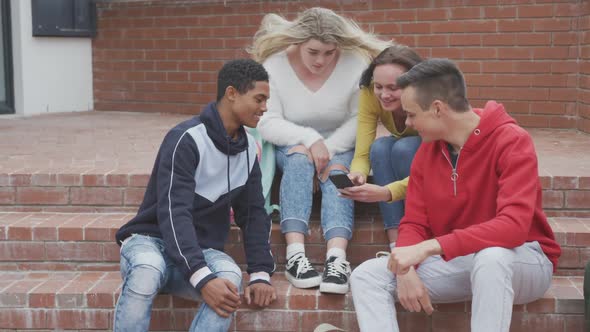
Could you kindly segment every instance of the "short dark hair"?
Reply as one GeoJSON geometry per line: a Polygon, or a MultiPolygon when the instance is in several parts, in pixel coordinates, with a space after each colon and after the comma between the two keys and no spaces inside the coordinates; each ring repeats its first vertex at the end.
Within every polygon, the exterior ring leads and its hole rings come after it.
{"type": "Polygon", "coordinates": [[[238,59],[226,62],[218,73],[217,86],[217,103],[221,100],[225,94],[225,90],[230,86],[234,87],[241,95],[254,88],[256,81],[269,81],[269,77],[267,72],[261,64],[251,59],[238,59]]]}
{"type": "Polygon", "coordinates": [[[369,87],[372,82],[374,71],[378,65],[389,64],[396,64],[401,66],[408,70],[417,64],[422,62],[422,58],[413,50],[407,46],[399,44],[396,44],[383,50],[380,54],[376,56],[362,74],[360,81],[360,88],[369,87]]]}
{"type": "Polygon", "coordinates": [[[427,110],[433,101],[438,99],[448,104],[453,110],[461,112],[469,110],[470,106],[466,96],[466,87],[463,75],[456,65],[448,59],[433,58],[424,61],[418,64],[398,78],[396,83],[399,88],[405,88],[411,86],[416,89],[416,101],[423,110],[427,110]]]}

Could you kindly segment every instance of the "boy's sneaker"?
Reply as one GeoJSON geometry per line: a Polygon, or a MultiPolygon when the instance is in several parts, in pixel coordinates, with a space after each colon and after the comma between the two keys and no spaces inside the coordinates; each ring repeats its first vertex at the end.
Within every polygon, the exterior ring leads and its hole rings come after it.
{"type": "Polygon", "coordinates": [[[326,262],[320,286],[320,292],[328,293],[345,294],[349,291],[349,279],[351,272],[350,263],[344,259],[331,256],[326,262]]]}
{"type": "Polygon", "coordinates": [[[320,285],[322,279],[318,272],[314,269],[307,258],[304,253],[297,253],[288,260],[285,273],[287,280],[294,286],[298,288],[309,288],[316,287],[320,285]]]}

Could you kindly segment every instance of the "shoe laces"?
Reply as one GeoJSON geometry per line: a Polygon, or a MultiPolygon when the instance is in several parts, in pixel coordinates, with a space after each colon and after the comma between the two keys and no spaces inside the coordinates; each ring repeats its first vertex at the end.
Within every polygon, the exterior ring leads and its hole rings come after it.
{"type": "Polygon", "coordinates": [[[304,274],[309,271],[314,269],[313,268],[307,257],[302,253],[297,253],[289,260],[288,265],[291,266],[294,264],[297,264],[297,268],[296,272],[298,276],[304,274]]]}
{"type": "Polygon", "coordinates": [[[333,276],[338,277],[342,275],[342,274],[347,275],[351,274],[350,273],[350,263],[347,261],[341,258],[337,258],[332,262],[328,262],[327,267],[327,276],[333,276]]]}

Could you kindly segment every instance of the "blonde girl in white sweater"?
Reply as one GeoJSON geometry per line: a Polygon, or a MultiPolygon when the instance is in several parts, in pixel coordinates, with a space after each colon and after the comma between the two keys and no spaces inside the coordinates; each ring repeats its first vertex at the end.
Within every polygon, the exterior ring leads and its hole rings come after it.
{"type": "Polygon", "coordinates": [[[348,173],[353,154],[355,140],[360,76],[370,59],[392,43],[380,40],[372,34],[365,32],[353,21],[325,8],[312,8],[303,11],[292,22],[273,13],[265,16],[249,50],[255,59],[263,64],[270,76],[270,98],[267,105],[268,111],[261,120],[257,128],[264,139],[276,145],[277,166],[283,173],[280,187],[281,229],[286,238],[287,246],[287,255],[286,277],[295,287],[308,288],[320,286],[320,292],[345,294],[348,290],[348,281],[350,274],[350,265],[346,258],[346,248],[352,235],[353,223],[353,201],[338,197],[338,192],[328,175],[348,173]],[[318,180],[322,194],[321,223],[328,250],[323,275],[318,274],[305,255],[305,235],[309,234],[309,225],[314,187],[314,178],[318,180]]]}

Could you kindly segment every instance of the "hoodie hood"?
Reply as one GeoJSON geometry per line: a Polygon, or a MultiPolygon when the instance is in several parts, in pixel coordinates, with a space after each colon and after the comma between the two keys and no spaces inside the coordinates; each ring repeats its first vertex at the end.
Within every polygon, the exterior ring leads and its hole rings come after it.
{"type": "Polygon", "coordinates": [[[507,125],[516,125],[516,121],[506,112],[503,105],[494,101],[488,101],[483,109],[472,109],[480,118],[480,122],[477,128],[473,132],[465,144],[462,149],[465,150],[476,149],[479,144],[486,139],[499,127],[507,125]]]}
{"type": "Polygon", "coordinates": [[[248,142],[247,135],[243,126],[238,129],[238,136],[236,140],[233,140],[227,133],[220,116],[216,102],[212,102],[207,105],[200,114],[200,118],[207,130],[207,134],[211,139],[218,150],[229,155],[235,155],[248,149],[248,142]]]}

